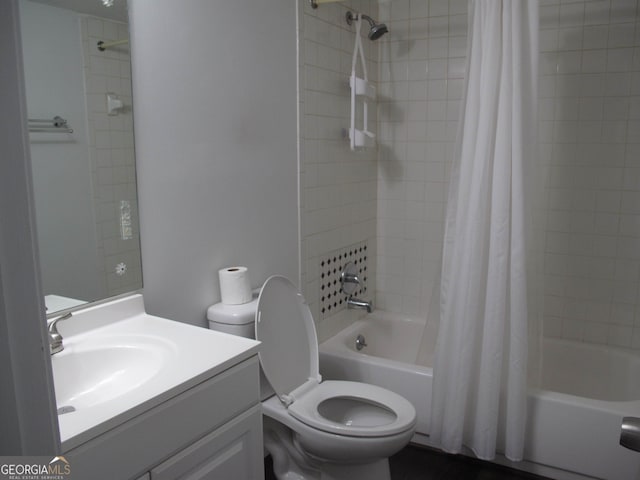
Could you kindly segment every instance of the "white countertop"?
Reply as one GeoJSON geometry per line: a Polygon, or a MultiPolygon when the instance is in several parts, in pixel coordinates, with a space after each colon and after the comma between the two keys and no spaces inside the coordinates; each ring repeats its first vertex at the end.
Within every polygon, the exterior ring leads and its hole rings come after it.
{"type": "Polygon", "coordinates": [[[259,342],[149,315],[145,312],[142,295],[137,294],[75,312],[71,318],[58,322],[58,329],[63,337],[64,350],[52,356],[54,376],[59,407],[72,405],[77,411],[58,415],[63,451],[67,451],[115,427],[235,365],[258,353],[259,342]],[[123,394],[118,391],[118,375],[131,375],[116,370],[129,370],[130,364],[137,363],[140,350],[144,359],[123,394]],[[114,380],[116,388],[103,389],[105,383],[114,380]],[[115,360],[100,363],[102,354],[115,360]],[[151,356],[141,346],[150,345],[151,356]],[[131,358],[120,354],[133,351],[131,358]],[[71,391],[75,395],[64,395],[65,389],[71,391]],[[96,383],[93,374],[104,380],[96,383]],[[92,396],[92,388],[99,394],[92,396]],[[88,379],[85,386],[82,378],[88,379]],[[113,367],[114,373],[108,372],[113,367]]]}

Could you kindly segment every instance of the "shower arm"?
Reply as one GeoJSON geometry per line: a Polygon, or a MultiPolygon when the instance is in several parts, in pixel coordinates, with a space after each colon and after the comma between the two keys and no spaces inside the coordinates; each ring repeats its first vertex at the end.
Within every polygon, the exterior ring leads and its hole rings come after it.
{"type": "Polygon", "coordinates": [[[361,18],[367,20],[371,27],[372,27],[376,26],[376,22],[369,16],[365,14],[359,13],[353,13],[352,11],[348,11],[345,16],[347,24],[350,25],[359,18],[361,18]]]}

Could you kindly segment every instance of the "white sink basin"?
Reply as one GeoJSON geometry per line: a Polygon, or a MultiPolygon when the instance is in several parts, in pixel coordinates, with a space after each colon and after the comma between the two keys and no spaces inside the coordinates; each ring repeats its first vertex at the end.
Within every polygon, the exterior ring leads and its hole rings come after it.
{"type": "Polygon", "coordinates": [[[160,372],[169,360],[176,356],[176,346],[159,338],[136,335],[121,336],[96,334],[77,341],[73,339],[67,342],[63,351],[52,356],[55,390],[58,408],[64,408],[67,412],[72,407],[76,410],[101,404],[128,393],[137,388],[143,388],[146,383],[160,372]]]}
{"type": "Polygon", "coordinates": [[[51,356],[59,425],[63,451],[67,451],[131,419],[195,386],[257,353],[259,342],[149,315],[145,312],[142,295],[137,294],[74,312],[71,317],[58,323],[58,330],[63,338],[64,350],[51,356]]]}

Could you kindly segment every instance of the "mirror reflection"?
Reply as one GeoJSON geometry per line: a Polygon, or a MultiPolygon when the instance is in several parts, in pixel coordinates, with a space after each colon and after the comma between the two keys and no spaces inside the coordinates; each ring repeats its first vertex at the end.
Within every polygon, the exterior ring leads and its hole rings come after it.
{"type": "Polygon", "coordinates": [[[74,306],[139,289],[142,283],[136,188],[130,62],[126,8],[122,1],[107,9],[97,0],[21,0],[20,10],[36,216],[43,287],[48,314],[74,306]]]}

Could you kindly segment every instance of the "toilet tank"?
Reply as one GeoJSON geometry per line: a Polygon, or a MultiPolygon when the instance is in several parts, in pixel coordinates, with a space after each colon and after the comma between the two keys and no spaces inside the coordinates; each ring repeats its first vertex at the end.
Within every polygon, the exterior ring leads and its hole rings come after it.
{"type": "Polygon", "coordinates": [[[253,300],[247,303],[238,305],[231,305],[220,303],[215,304],[209,307],[207,311],[207,317],[209,324],[209,328],[213,330],[253,339],[255,338],[255,317],[257,306],[257,295],[254,294],[253,300]]]}
{"type": "MultiPolygon", "coordinates": [[[[209,329],[239,336],[255,339],[255,318],[257,307],[259,291],[254,291],[252,301],[248,303],[239,305],[230,305],[219,303],[210,306],[207,311],[207,317],[209,324],[209,329]]],[[[261,400],[265,400],[274,395],[274,391],[260,367],[260,382],[261,400]]]]}

